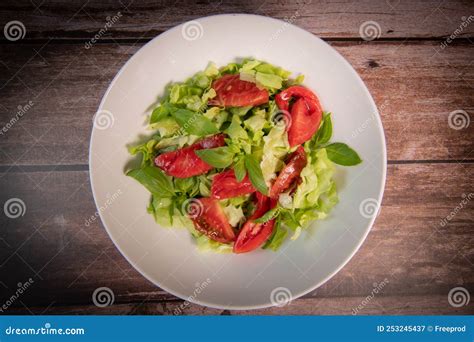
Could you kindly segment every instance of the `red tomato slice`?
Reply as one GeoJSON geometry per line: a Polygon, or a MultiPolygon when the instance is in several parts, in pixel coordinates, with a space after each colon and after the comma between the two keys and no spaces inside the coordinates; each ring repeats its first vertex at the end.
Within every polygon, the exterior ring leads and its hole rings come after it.
{"type": "Polygon", "coordinates": [[[215,105],[227,107],[257,106],[269,102],[269,94],[267,90],[258,88],[255,83],[240,80],[240,75],[228,75],[225,75],[213,82],[212,87],[216,92],[216,97],[209,101],[209,105],[215,105]]]}
{"type": "Polygon", "coordinates": [[[252,220],[252,219],[256,219],[262,216],[269,210],[275,206],[277,202],[272,199],[271,198],[264,195],[259,192],[256,192],[256,198],[257,202],[256,204],[256,208],[254,212],[250,217],[249,219],[252,220]]]}
{"type": "Polygon", "coordinates": [[[211,187],[211,193],[213,198],[222,199],[236,197],[252,193],[256,191],[254,187],[251,183],[247,174],[241,182],[238,182],[235,176],[234,170],[230,169],[214,176],[211,187]]]}
{"type": "Polygon", "coordinates": [[[300,174],[304,167],[306,166],[307,162],[306,154],[303,147],[300,145],[295,152],[290,155],[288,162],[285,166],[280,172],[277,178],[273,184],[270,190],[269,196],[274,199],[277,199],[280,194],[285,191],[291,186],[294,181],[298,180],[300,174]]]}
{"type": "Polygon", "coordinates": [[[280,109],[288,111],[290,106],[290,102],[292,98],[303,98],[307,99],[310,104],[312,111],[316,110],[316,106],[317,107],[321,108],[318,97],[310,90],[308,88],[301,86],[292,86],[278,93],[275,97],[276,103],[280,109]]]}
{"type": "Polygon", "coordinates": [[[321,106],[317,97],[311,90],[301,86],[292,86],[277,94],[275,98],[278,107],[282,110],[288,111],[290,107],[290,102],[293,97],[295,101],[291,107],[291,124],[288,130],[288,139],[291,147],[299,145],[311,139],[318,129],[322,119],[322,111],[321,106]]]}
{"type": "Polygon", "coordinates": [[[271,235],[273,231],[275,221],[274,219],[268,221],[264,223],[256,223],[251,220],[247,221],[244,225],[238,236],[233,248],[233,253],[244,253],[249,252],[261,246],[271,235]]]}
{"type": "Polygon", "coordinates": [[[309,102],[304,98],[300,98],[292,105],[291,114],[291,124],[288,130],[288,140],[291,147],[299,145],[311,139],[318,129],[322,119],[322,111],[311,112],[310,109],[309,102]]]}
{"type": "Polygon", "coordinates": [[[218,134],[213,136],[202,139],[187,147],[170,152],[163,153],[155,158],[155,165],[162,169],[167,174],[179,178],[187,178],[205,173],[212,169],[213,167],[202,160],[193,152],[202,149],[207,149],[224,146],[225,145],[224,134],[218,134]]]}
{"type": "Polygon", "coordinates": [[[276,205],[277,201],[270,198],[256,191],[257,207],[255,211],[241,229],[233,248],[234,253],[242,253],[249,252],[261,246],[272,234],[275,222],[274,218],[264,223],[255,223],[253,220],[262,216],[276,205]]]}
{"type": "Polygon", "coordinates": [[[195,210],[189,215],[196,229],[207,236],[211,239],[223,243],[229,243],[235,240],[235,234],[223,210],[219,204],[218,200],[211,198],[202,198],[195,201],[200,201],[197,205],[199,208],[195,210]]]}

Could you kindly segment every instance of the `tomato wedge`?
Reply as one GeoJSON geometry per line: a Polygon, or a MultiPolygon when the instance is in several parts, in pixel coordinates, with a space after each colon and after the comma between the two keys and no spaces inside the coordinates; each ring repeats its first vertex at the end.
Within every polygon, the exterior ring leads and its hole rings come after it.
{"type": "Polygon", "coordinates": [[[298,179],[301,172],[306,165],[307,161],[306,154],[304,148],[300,145],[295,152],[291,154],[286,165],[280,172],[277,178],[273,184],[270,190],[269,196],[274,199],[278,198],[280,194],[288,189],[292,184],[292,183],[298,179]]]}
{"type": "Polygon", "coordinates": [[[269,102],[269,92],[265,89],[259,89],[254,83],[241,80],[239,75],[230,75],[225,75],[213,82],[212,87],[216,92],[216,97],[209,101],[209,105],[215,105],[227,107],[257,106],[269,102]]]}
{"type": "Polygon", "coordinates": [[[246,222],[241,230],[235,243],[234,242],[233,252],[238,254],[243,253],[249,252],[261,246],[271,236],[275,224],[275,220],[273,219],[263,223],[256,223],[250,220],[246,222]]]}
{"type": "Polygon", "coordinates": [[[211,187],[211,197],[219,199],[223,199],[241,196],[255,192],[256,190],[250,181],[250,180],[247,174],[242,181],[238,182],[235,176],[234,170],[229,169],[214,176],[211,187]]]}
{"type": "Polygon", "coordinates": [[[235,234],[222,208],[217,200],[212,198],[201,198],[196,201],[198,209],[189,214],[190,217],[193,222],[196,229],[207,236],[211,239],[223,243],[229,243],[235,240],[235,234]]]}
{"type": "Polygon", "coordinates": [[[202,160],[193,152],[202,149],[207,149],[224,146],[225,145],[224,134],[218,134],[213,136],[202,139],[187,147],[170,152],[163,153],[155,158],[155,165],[162,169],[167,174],[179,178],[187,178],[205,173],[212,169],[213,167],[202,160]]]}
{"type": "Polygon", "coordinates": [[[250,217],[250,220],[259,218],[262,216],[269,210],[275,206],[277,202],[272,199],[269,197],[264,195],[259,192],[256,192],[256,198],[257,202],[256,204],[256,208],[254,212],[250,217]]]}
{"type": "Polygon", "coordinates": [[[279,108],[286,111],[290,110],[290,102],[293,98],[295,100],[291,107],[290,113],[291,115],[291,124],[288,130],[288,140],[291,147],[299,145],[311,139],[318,129],[322,119],[322,109],[318,98],[312,91],[302,86],[293,86],[286,89],[275,96],[275,100],[279,108]]]}
{"type": "Polygon", "coordinates": [[[271,235],[273,231],[275,223],[274,219],[268,221],[263,223],[255,223],[254,220],[260,217],[276,205],[276,201],[257,192],[256,194],[257,198],[257,207],[254,213],[244,225],[241,230],[234,245],[233,250],[234,253],[245,253],[254,250],[262,245],[271,235]]]}

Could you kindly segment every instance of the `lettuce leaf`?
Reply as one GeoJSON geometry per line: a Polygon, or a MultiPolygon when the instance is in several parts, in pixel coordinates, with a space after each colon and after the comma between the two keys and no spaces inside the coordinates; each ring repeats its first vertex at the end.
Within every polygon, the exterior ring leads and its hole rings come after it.
{"type": "Polygon", "coordinates": [[[329,160],[325,149],[321,149],[311,154],[307,153],[308,163],[301,173],[301,177],[302,181],[294,194],[291,205],[281,210],[280,217],[283,223],[295,232],[292,239],[296,239],[299,235],[302,229],[306,228],[311,221],[318,220],[326,218],[330,210],[338,203],[338,199],[336,185],[332,178],[335,170],[334,164],[329,160]]]}
{"type": "Polygon", "coordinates": [[[276,177],[276,172],[280,170],[284,165],[284,159],[290,149],[286,132],[285,127],[281,126],[274,126],[267,135],[263,139],[264,143],[263,148],[263,156],[260,164],[265,182],[269,185],[271,180],[276,177]]]}
{"type": "Polygon", "coordinates": [[[310,208],[318,206],[320,197],[322,194],[327,193],[334,187],[334,181],[332,180],[335,170],[334,164],[330,161],[324,148],[322,148],[312,155],[307,153],[308,159],[307,166],[302,170],[301,175],[302,182],[298,187],[293,197],[293,208],[310,208]]]}

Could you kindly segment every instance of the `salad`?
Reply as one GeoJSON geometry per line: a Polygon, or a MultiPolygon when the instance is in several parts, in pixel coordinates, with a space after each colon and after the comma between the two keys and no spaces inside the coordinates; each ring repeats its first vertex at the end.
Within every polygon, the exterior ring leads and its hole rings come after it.
{"type": "Polygon", "coordinates": [[[291,78],[291,72],[263,61],[247,59],[239,63],[231,63],[218,69],[213,63],[184,82],[173,83],[166,87],[165,95],[149,117],[149,127],[154,133],[146,142],[129,148],[131,155],[142,154],[141,167],[127,171],[127,175],[141,183],[152,195],[147,211],[153,215],[157,223],[165,227],[187,227],[199,248],[216,252],[246,253],[259,248],[277,250],[288,236],[294,241],[312,221],[324,219],[338,200],[334,176],[335,164],[347,166],[359,164],[361,160],[357,153],[344,143],[330,143],[332,132],[331,113],[323,111],[317,95],[302,84],[304,75],[291,78]]]}

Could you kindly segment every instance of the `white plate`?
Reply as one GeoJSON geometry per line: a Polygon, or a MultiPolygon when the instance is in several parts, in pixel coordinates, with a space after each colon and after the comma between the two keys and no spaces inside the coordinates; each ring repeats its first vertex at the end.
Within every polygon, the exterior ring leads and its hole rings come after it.
{"type": "Polygon", "coordinates": [[[366,87],[354,70],[332,47],[310,33],[285,22],[265,17],[250,15],[219,15],[199,19],[175,27],[157,37],[138,51],[119,72],[105,94],[96,117],[90,145],[90,174],[94,198],[106,230],[117,247],[130,263],[150,281],[176,296],[201,305],[229,309],[252,309],[281,304],[310,292],[328,280],[348,262],[364,241],[373,223],[382,197],[386,173],[386,149],[382,125],[376,106],[366,87]],[[316,223],[296,241],[287,241],[278,252],[261,250],[242,255],[199,253],[185,229],[166,229],[158,226],[146,211],[150,194],[139,183],[123,174],[131,158],[125,146],[136,141],[138,136],[151,134],[145,129],[146,113],[169,82],[180,81],[205,68],[210,60],[222,66],[240,57],[255,57],[305,75],[305,84],[317,93],[324,109],[333,113],[334,134],[332,141],[345,142],[358,151],[365,162],[355,167],[338,167],[336,180],[338,185],[340,200],[328,219],[316,223]]]}

